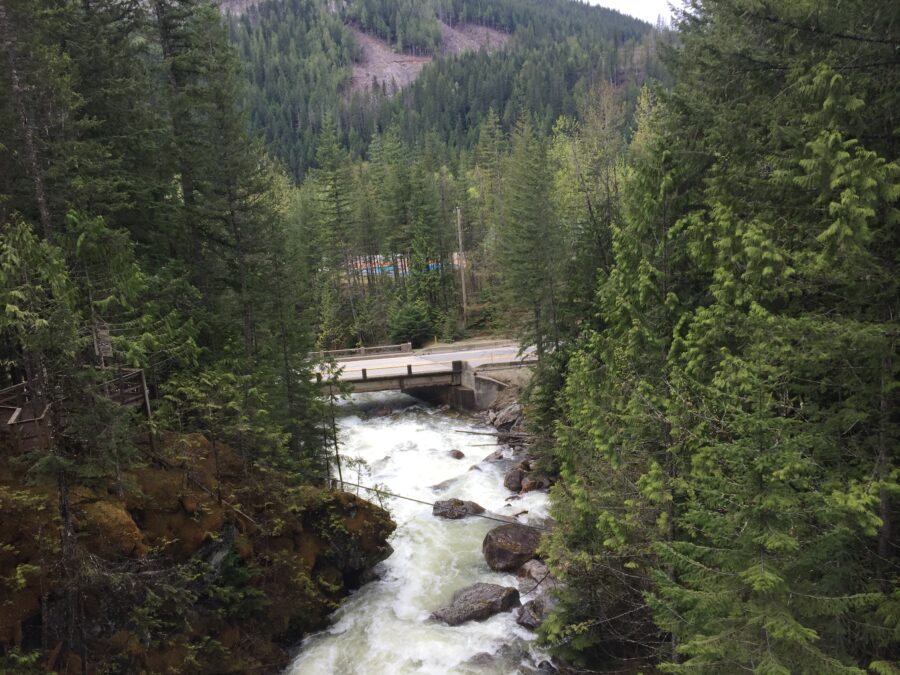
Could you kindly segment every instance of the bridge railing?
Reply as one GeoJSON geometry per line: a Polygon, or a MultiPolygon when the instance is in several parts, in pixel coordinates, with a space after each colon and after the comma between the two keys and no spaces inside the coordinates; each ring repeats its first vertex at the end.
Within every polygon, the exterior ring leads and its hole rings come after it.
{"type": "Polygon", "coordinates": [[[365,347],[366,346],[350,349],[334,350],[309,352],[308,357],[314,360],[322,360],[329,356],[333,357],[337,360],[346,360],[354,358],[374,356],[396,353],[408,353],[412,352],[412,344],[409,342],[399,344],[365,347]]]}
{"type": "MultiPolygon", "coordinates": [[[[338,381],[353,382],[367,381],[372,378],[384,377],[388,378],[399,377],[411,377],[417,375],[438,375],[463,372],[463,361],[454,361],[447,363],[421,363],[398,365],[391,365],[342,370],[337,377],[338,381]]],[[[322,372],[316,372],[317,381],[322,382],[324,378],[322,372]]]]}

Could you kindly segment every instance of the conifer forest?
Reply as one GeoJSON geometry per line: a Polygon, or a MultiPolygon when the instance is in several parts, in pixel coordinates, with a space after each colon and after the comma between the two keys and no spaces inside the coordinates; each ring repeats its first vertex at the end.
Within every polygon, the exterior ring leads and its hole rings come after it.
{"type": "MultiPolygon", "coordinates": [[[[898,675],[900,665],[900,3],[881,0],[681,0],[655,25],[579,0],[0,0],[0,674],[229,673],[558,673],[826,675],[898,675]],[[410,654],[385,667],[361,646],[351,659],[330,643],[378,584],[416,585],[396,572],[414,530],[391,484],[357,454],[413,424],[433,424],[462,457],[491,441],[499,467],[522,474],[485,516],[540,535],[522,562],[498,569],[487,551],[498,522],[446,523],[422,508],[438,529],[477,527],[478,580],[509,586],[532,563],[546,570],[519,609],[496,608],[456,629],[444,610],[406,616],[410,654]],[[399,344],[414,355],[504,338],[529,357],[527,382],[513,388],[522,416],[504,427],[498,407],[478,414],[425,405],[398,412],[386,395],[352,394],[353,361],[334,360],[339,351],[399,344]],[[452,656],[480,633],[494,640],[494,652],[452,656]],[[333,649],[329,667],[313,664],[319,649],[333,649]],[[387,414],[346,411],[387,402],[387,414]]],[[[460,471],[485,482],[497,470],[471,459],[460,471]]],[[[433,571],[456,580],[460,562],[433,571]]],[[[457,540],[429,544],[454,556],[457,540]]],[[[458,497],[438,484],[421,494],[458,497]]]]}

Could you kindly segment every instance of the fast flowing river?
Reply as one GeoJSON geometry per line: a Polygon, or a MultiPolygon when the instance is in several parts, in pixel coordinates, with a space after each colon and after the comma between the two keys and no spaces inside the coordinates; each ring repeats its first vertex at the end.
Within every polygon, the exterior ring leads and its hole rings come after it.
{"type": "MultiPolygon", "coordinates": [[[[429,620],[430,612],[449,604],[454,592],[479,581],[528,589],[532,585],[511,575],[490,571],[480,548],[487,530],[502,524],[476,517],[453,521],[433,517],[429,506],[390,497],[385,503],[398,527],[390,542],[395,552],[379,566],[382,577],[353,594],[337,611],[331,627],[306,639],[287,673],[293,675],[509,674],[527,671],[543,658],[533,644],[534,634],[516,624],[517,610],[453,627],[429,620]]],[[[481,461],[498,447],[488,447],[492,437],[461,434],[455,430],[492,431],[472,416],[427,407],[402,394],[366,394],[353,396],[340,420],[345,480],[366,485],[376,484],[391,492],[429,502],[452,497],[474,501],[493,512],[510,516],[528,510],[519,522],[536,524],[547,520],[547,494],[532,491],[516,501],[505,501],[511,495],[503,486],[503,476],[511,461],[481,461]],[[368,475],[346,468],[346,458],[361,458],[368,466],[368,475]],[[394,415],[367,419],[366,412],[388,404],[395,410],[394,415]],[[449,453],[456,448],[465,453],[465,459],[455,459],[449,453]]]]}

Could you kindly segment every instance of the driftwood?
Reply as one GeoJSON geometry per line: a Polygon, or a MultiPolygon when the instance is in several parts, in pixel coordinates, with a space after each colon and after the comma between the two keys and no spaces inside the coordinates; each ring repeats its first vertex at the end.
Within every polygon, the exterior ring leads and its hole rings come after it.
{"type": "Polygon", "coordinates": [[[453,432],[471,435],[476,435],[497,437],[501,436],[504,437],[533,438],[535,435],[521,432],[502,431],[492,432],[482,432],[454,429],[453,432]]]}

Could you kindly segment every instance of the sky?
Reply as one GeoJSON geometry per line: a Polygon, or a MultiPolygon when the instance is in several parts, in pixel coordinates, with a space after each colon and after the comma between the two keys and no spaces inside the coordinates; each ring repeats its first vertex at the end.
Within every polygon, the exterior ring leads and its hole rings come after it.
{"type": "Polygon", "coordinates": [[[664,19],[668,22],[669,14],[668,0],[588,0],[589,4],[604,6],[618,11],[644,20],[655,25],[658,16],[662,15],[664,19]]]}

